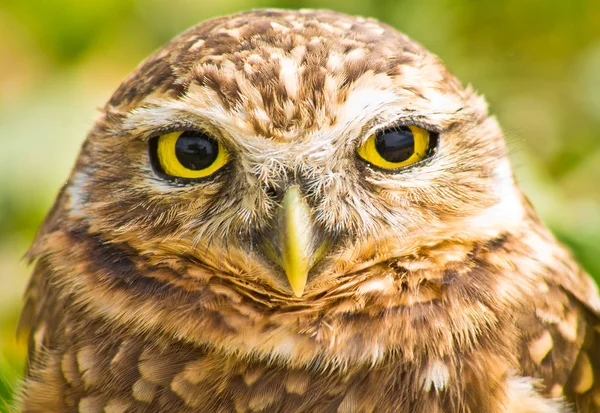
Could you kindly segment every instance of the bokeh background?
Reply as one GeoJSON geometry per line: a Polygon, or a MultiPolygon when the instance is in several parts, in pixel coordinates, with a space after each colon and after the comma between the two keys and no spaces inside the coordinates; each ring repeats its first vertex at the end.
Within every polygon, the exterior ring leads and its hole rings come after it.
{"type": "Polygon", "coordinates": [[[555,234],[570,246],[593,277],[600,280],[600,0],[509,0],[490,2],[471,0],[290,0],[268,1],[228,0],[0,0],[0,411],[7,410],[24,367],[25,339],[16,339],[16,324],[29,269],[21,259],[61,184],[65,180],[81,143],[96,114],[96,108],[102,105],[121,81],[151,51],[185,28],[210,17],[258,7],[331,8],[350,13],[376,17],[402,30],[440,56],[457,76],[487,96],[491,110],[504,126],[519,181],[555,234]]]}

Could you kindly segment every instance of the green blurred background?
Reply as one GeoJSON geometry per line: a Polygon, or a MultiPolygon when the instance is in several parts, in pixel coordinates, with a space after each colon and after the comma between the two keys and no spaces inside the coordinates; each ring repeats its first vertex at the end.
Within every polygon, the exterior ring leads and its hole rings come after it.
{"type": "Polygon", "coordinates": [[[497,115],[506,133],[519,181],[557,237],[569,244],[588,271],[600,280],[600,0],[519,0],[497,1],[455,0],[380,0],[262,1],[234,0],[203,1],[181,0],[0,0],[0,411],[6,410],[24,366],[24,340],[16,340],[15,331],[23,291],[30,271],[21,259],[61,183],[65,180],[81,143],[96,114],[96,108],[102,105],[121,81],[151,51],[185,28],[210,17],[258,7],[325,8],[376,17],[402,30],[440,56],[457,76],[487,96],[492,112],[497,115]]]}

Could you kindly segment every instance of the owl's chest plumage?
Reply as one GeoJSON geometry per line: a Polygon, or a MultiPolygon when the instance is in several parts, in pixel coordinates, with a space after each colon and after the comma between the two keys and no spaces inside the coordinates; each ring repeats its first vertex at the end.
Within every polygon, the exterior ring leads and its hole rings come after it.
{"type": "Polygon", "coordinates": [[[97,412],[155,412],[159,411],[200,412],[210,411],[229,412],[450,412],[474,411],[500,412],[506,370],[509,364],[507,354],[493,354],[492,341],[469,353],[439,358],[424,351],[414,355],[410,361],[391,356],[375,365],[356,365],[338,366],[326,357],[315,359],[312,365],[294,368],[285,362],[224,353],[207,346],[199,346],[157,334],[147,335],[133,334],[125,327],[111,328],[102,320],[82,319],[74,314],[64,318],[53,330],[52,337],[45,336],[49,345],[45,352],[34,353],[33,360],[45,366],[35,370],[37,379],[29,382],[25,411],[97,412]]]}
{"type": "MultiPolygon", "coordinates": [[[[500,399],[503,378],[497,365],[491,364],[492,359],[480,357],[478,361],[497,371],[498,377],[482,376],[483,371],[473,372],[467,367],[463,371],[460,383],[454,372],[450,373],[441,361],[433,362],[426,370],[415,368],[415,364],[388,363],[377,368],[353,368],[348,370],[309,368],[294,369],[280,364],[228,356],[193,347],[180,342],[171,342],[165,347],[133,337],[114,340],[114,332],[109,337],[95,337],[106,340],[101,346],[72,336],[75,344],[66,347],[58,358],[51,361],[44,375],[45,384],[31,388],[32,396],[28,402],[28,408],[37,405],[37,395],[56,393],[61,396],[53,401],[49,411],[78,411],[139,412],[162,411],[197,412],[213,411],[230,412],[378,412],[460,412],[462,404],[478,411],[494,412],[499,410],[492,393],[500,399]],[[468,385],[471,396],[468,401],[464,395],[463,385],[468,385]],[[449,387],[448,379],[453,379],[455,384],[449,387]]],[[[475,360],[464,359],[466,364],[475,360]]]]}

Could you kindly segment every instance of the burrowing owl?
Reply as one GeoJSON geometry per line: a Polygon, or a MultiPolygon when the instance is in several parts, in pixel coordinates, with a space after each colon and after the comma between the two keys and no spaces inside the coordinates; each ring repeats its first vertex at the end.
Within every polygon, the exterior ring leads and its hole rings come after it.
{"type": "Polygon", "coordinates": [[[514,181],[501,131],[482,98],[458,82],[436,57],[413,41],[380,22],[327,11],[262,10],[209,20],[183,33],[146,60],[115,92],[87,137],[72,174],[38,234],[29,256],[36,262],[22,321],[31,331],[28,369],[21,404],[23,412],[424,412],[599,412],[600,404],[600,301],[595,285],[541,223],[514,181]]]}

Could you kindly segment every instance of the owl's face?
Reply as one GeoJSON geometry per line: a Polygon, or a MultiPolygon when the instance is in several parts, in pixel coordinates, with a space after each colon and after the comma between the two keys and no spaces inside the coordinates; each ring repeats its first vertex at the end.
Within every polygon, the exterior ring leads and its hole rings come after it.
{"type": "MultiPolygon", "coordinates": [[[[461,85],[433,55],[403,35],[378,22],[327,12],[261,11],[213,20],[187,31],[150,57],[114,94],[87,139],[65,193],[65,215],[103,241],[127,249],[140,258],[137,267],[167,268],[159,276],[192,290],[204,282],[226,285],[240,301],[248,299],[259,308],[282,313],[310,304],[315,312],[340,305],[346,299],[364,301],[365,294],[378,293],[381,308],[397,304],[406,274],[461,260],[476,240],[491,239],[522,220],[521,196],[515,187],[500,130],[480,97],[461,85]]],[[[363,311],[363,307],[345,307],[347,312],[363,311]]]]}

